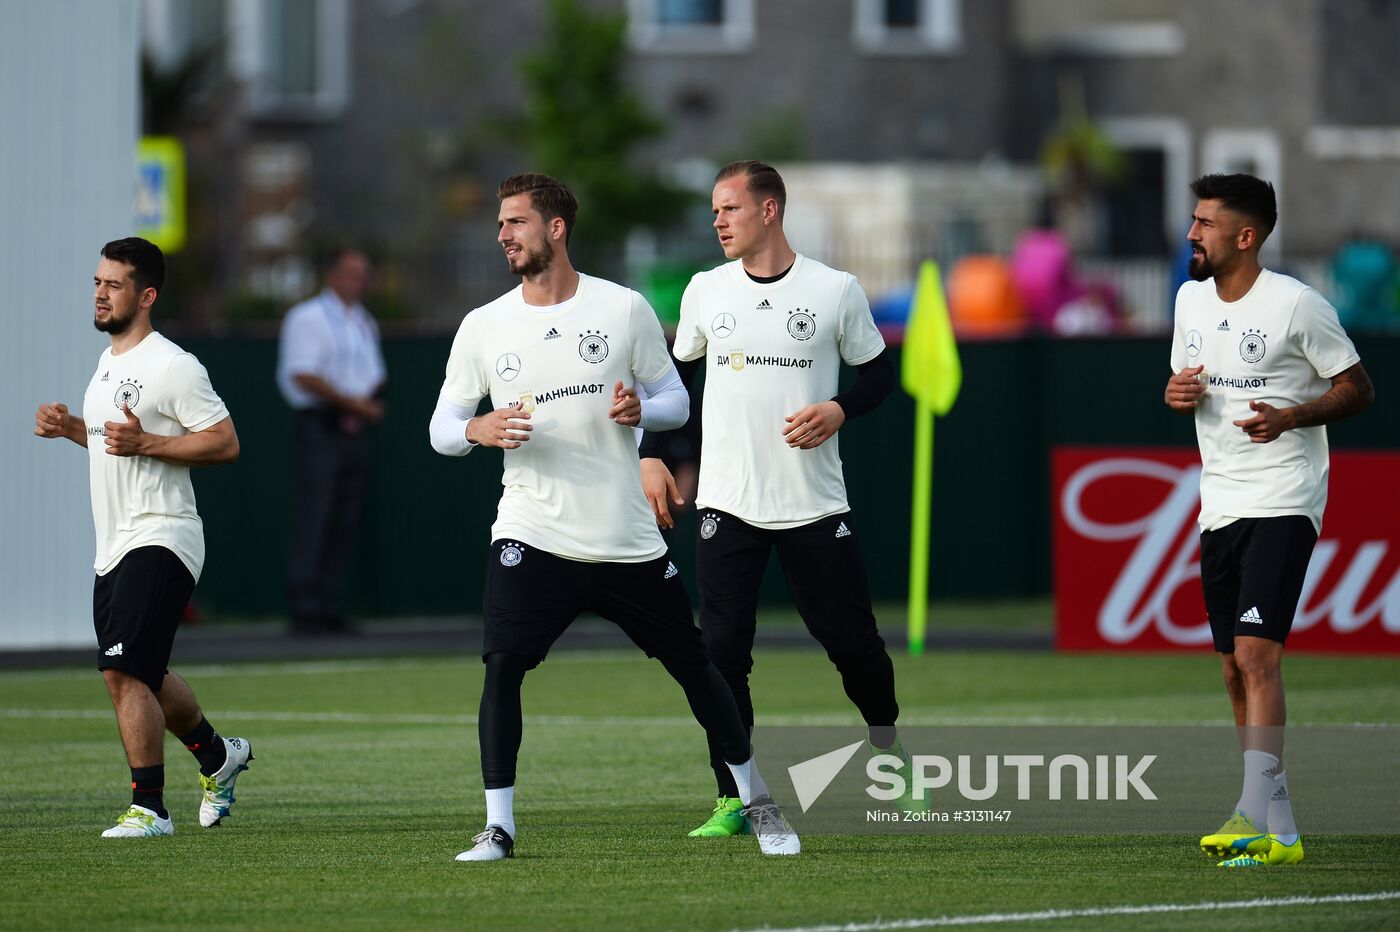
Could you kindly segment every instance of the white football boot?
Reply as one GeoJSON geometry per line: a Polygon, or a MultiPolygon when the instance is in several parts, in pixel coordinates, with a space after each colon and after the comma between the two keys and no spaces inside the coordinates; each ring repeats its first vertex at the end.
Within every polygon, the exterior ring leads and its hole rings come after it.
{"type": "Polygon", "coordinates": [[[219,825],[222,819],[229,814],[234,801],[234,786],[239,774],[248,769],[248,762],[254,759],[250,744],[243,738],[222,738],[226,749],[226,761],[216,773],[210,776],[199,775],[200,784],[203,790],[203,798],[200,806],[199,817],[200,825],[207,828],[219,825]]]}

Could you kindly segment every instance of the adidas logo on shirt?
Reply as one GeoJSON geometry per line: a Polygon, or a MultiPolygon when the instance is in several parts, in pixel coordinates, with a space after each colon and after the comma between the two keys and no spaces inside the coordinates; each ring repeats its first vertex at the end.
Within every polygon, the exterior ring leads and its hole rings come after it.
{"type": "Polygon", "coordinates": [[[1220,324],[1218,325],[1217,330],[1222,331],[1229,331],[1230,327],[1227,320],[1222,320],[1220,324]]]}
{"type": "Polygon", "coordinates": [[[109,379],[109,372],[104,372],[104,373],[99,381],[102,382],[107,382],[109,379]]]}
{"type": "Polygon", "coordinates": [[[668,561],[668,565],[663,577],[663,579],[669,579],[674,577],[678,574],[678,570],[673,562],[668,561]]]}
{"type": "Polygon", "coordinates": [[[837,538],[841,538],[851,536],[851,532],[843,521],[839,525],[834,536],[837,538]]]}
{"type": "Polygon", "coordinates": [[[552,326],[543,339],[550,340],[559,338],[561,335],[557,329],[552,326]]]}
{"type": "Polygon", "coordinates": [[[120,642],[115,645],[104,652],[105,655],[111,657],[122,656],[123,652],[123,643],[120,642]]]}
{"type": "Polygon", "coordinates": [[[764,299],[756,306],[756,310],[771,309],[772,306],[768,299],[764,299]]]}
{"type": "Polygon", "coordinates": [[[1257,624],[1263,624],[1263,619],[1256,607],[1252,607],[1240,616],[1239,622],[1257,624]]]}

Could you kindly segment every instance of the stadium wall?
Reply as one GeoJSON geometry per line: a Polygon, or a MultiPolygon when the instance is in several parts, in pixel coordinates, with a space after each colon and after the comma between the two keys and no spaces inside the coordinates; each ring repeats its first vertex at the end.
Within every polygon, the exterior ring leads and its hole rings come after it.
{"type": "MultiPolygon", "coordinates": [[[[1051,589],[1050,450],[1058,444],[1131,444],[1194,447],[1193,422],[1168,411],[1160,401],[1168,369],[1165,339],[1024,340],[968,343],[961,348],[966,380],[957,405],[936,427],[931,594],[936,598],[1024,597],[1046,594],[1051,589]]],[[[389,413],[376,437],[375,472],[360,541],[353,602],[362,615],[401,616],[476,613],[480,607],[482,571],[500,481],[500,451],[481,449],[459,460],[439,456],[428,447],[426,425],[436,399],[450,342],[446,337],[389,340],[385,348],[390,374],[389,413]]],[[[208,561],[197,599],[202,610],[241,615],[280,615],[291,500],[291,418],[273,383],[276,345],[265,340],[184,340],[206,364],[216,386],[231,407],[242,443],[242,458],[236,466],[195,473],[208,539],[208,561]]],[[[851,499],[877,599],[900,600],[906,596],[913,404],[899,392],[877,411],[842,428],[841,441],[851,499]]],[[[1330,428],[1333,448],[1400,449],[1400,399],[1386,383],[1386,374],[1400,370],[1400,336],[1358,338],[1359,349],[1378,387],[1379,400],[1371,412],[1330,428]]],[[[689,513],[672,541],[678,565],[691,575],[695,523],[689,513]]],[[[775,559],[764,586],[765,602],[784,602],[784,586],[775,559]]]]}
{"type": "Polygon", "coordinates": [[[39,403],[61,401],[80,414],[83,394],[107,339],[92,329],[92,277],[103,242],[132,233],[136,143],[139,118],[136,6],[134,0],[48,0],[5,4],[0,33],[0,206],[0,282],[4,282],[4,338],[0,340],[0,394],[6,401],[0,423],[0,649],[91,645],[93,539],[86,454],[67,440],[42,440],[33,436],[34,414],[39,403]]]}

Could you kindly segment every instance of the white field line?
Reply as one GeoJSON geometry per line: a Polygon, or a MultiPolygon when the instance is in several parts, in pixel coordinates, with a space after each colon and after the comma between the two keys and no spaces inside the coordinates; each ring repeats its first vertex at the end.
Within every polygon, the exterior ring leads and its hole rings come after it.
{"type": "Polygon", "coordinates": [[[1170,903],[1130,906],[1045,910],[1031,912],[976,914],[842,924],[831,924],[781,928],[763,926],[761,932],[875,932],[1006,923],[1037,922],[1065,919],[1216,911],[1375,902],[1400,899],[1400,890],[1370,893],[1260,898],[1251,900],[1206,902],[1190,904],[1170,903]]]}

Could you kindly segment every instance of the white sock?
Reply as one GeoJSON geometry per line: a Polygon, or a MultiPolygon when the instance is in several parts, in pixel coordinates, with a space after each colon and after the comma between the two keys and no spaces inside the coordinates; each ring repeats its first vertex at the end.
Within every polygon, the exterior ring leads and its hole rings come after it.
{"type": "Polygon", "coordinates": [[[485,790],[487,813],[486,819],[487,825],[495,825],[505,830],[514,841],[516,834],[516,827],[513,814],[513,802],[514,786],[485,790]]]}
{"type": "Polygon", "coordinates": [[[746,806],[750,804],[753,799],[769,796],[770,792],[757,767],[755,758],[751,757],[746,761],[740,764],[727,764],[735,780],[741,802],[746,806]]]}
{"type": "Polygon", "coordinates": [[[1244,777],[1241,797],[1236,808],[1253,824],[1262,831],[1268,831],[1269,798],[1274,790],[1274,774],[1280,763],[1276,756],[1262,750],[1248,749],[1243,752],[1244,766],[1244,777]]]}
{"type": "Polygon", "coordinates": [[[1297,841],[1298,833],[1292,810],[1287,785],[1286,773],[1279,772],[1274,776],[1268,807],[1268,822],[1269,830],[1278,836],[1280,842],[1286,845],[1292,845],[1297,841]]]}

